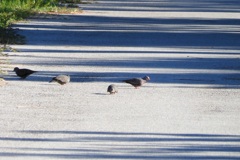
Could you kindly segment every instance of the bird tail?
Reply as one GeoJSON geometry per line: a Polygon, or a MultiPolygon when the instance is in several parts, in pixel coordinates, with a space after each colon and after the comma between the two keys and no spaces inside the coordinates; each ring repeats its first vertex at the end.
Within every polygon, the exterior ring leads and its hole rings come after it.
{"type": "Polygon", "coordinates": [[[128,80],[121,80],[123,81],[121,82],[130,83],[130,81],[128,80]]]}
{"type": "Polygon", "coordinates": [[[55,81],[54,77],[53,79],[48,82],[50,83],[55,81]]]}

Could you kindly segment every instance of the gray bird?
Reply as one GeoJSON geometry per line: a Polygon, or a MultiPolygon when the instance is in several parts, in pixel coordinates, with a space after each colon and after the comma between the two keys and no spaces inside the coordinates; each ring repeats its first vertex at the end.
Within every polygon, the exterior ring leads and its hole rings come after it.
{"type": "Polygon", "coordinates": [[[49,80],[49,83],[54,82],[56,82],[62,85],[63,85],[70,82],[70,76],[68,75],[59,75],[55,77],[54,76],[50,82],[49,80]]]}
{"type": "Polygon", "coordinates": [[[118,92],[118,87],[117,89],[116,85],[112,84],[108,86],[107,91],[108,92],[111,94],[114,94],[118,92]]]}
{"type": "Polygon", "coordinates": [[[13,71],[15,72],[17,76],[22,77],[20,78],[24,79],[30,75],[38,71],[34,71],[29,69],[20,69],[17,67],[15,67],[13,71]]]}
{"type": "Polygon", "coordinates": [[[148,76],[146,76],[142,78],[135,78],[124,80],[122,81],[129,84],[130,84],[136,88],[140,87],[141,86],[145,83],[150,80],[150,77],[148,76]]]}

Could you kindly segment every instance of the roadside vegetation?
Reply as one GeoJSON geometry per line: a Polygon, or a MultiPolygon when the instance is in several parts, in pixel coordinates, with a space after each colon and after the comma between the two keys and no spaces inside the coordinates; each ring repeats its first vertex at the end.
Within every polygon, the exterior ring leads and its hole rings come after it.
{"type": "MultiPolygon", "coordinates": [[[[82,1],[80,0],[0,0],[0,57],[5,56],[2,52],[6,50],[15,51],[14,49],[9,46],[9,45],[14,44],[24,44],[25,40],[24,36],[19,35],[16,30],[15,30],[10,26],[15,22],[23,20],[31,16],[38,14],[44,14],[65,13],[80,13],[79,7],[75,4],[82,3],[82,1]]],[[[3,74],[2,70],[0,65],[0,73],[1,74],[3,74]]],[[[2,60],[0,59],[0,64],[1,66],[3,64],[2,60]]],[[[84,2],[93,1],[91,0],[85,0],[84,2]]]]}
{"type": "Polygon", "coordinates": [[[6,47],[6,44],[23,44],[24,40],[22,36],[16,34],[16,32],[11,28],[11,24],[15,23],[17,21],[23,20],[28,17],[35,14],[62,13],[67,13],[80,12],[79,8],[76,7],[76,3],[81,3],[81,0],[0,0],[0,44],[6,47]],[[69,4],[67,5],[64,4],[69,4]],[[72,6],[70,7],[67,6],[72,6]]]}

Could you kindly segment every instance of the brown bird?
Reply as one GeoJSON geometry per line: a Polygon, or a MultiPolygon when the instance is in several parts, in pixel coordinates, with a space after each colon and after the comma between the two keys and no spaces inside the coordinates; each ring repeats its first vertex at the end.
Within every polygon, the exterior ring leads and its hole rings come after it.
{"type": "Polygon", "coordinates": [[[118,87],[117,89],[116,85],[112,84],[108,86],[107,91],[108,92],[111,94],[114,94],[118,92],[118,87]]]}
{"type": "Polygon", "coordinates": [[[62,85],[63,85],[70,82],[70,76],[68,75],[59,75],[55,77],[54,76],[50,82],[49,80],[49,83],[54,82],[56,82],[62,85]]]}
{"type": "Polygon", "coordinates": [[[124,80],[123,81],[123,82],[128,83],[135,87],[136,88],[140,87],[141,86],[145,83],[150,80],[150,77],[148,76],[146,76],[142,78],[135,78],[124,80]]]}
{"type": "Polygon", "coordinates": [[[34,71],[29,69],[20,69],[17,67],[15,67],[13,71],[15,72],[17,76],[22,77],[20,78],[24,79],[30,75],[38,71],[34,71]]]}

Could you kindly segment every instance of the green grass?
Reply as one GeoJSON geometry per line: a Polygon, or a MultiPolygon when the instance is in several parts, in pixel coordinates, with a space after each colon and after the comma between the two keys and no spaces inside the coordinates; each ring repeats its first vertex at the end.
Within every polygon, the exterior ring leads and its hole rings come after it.
{"type": "MultiPolygon", "coordinates": [[[[25,19],[31,15],[33,15],[39,13],[54,13],[52,12],[59,13],[75,13],[79,12],[79,9],[73,8],[67,8],[63,6],[58,6],[59,2],[64,3],[66,3],[66,0],[0,0],[0,44],[4,45],[9,44],[20,44],[24,43],[23,38],[10,28],[11,24],[16,23],[14,22],[19,21],[25,19]]],[[[76,3],[80,3],[82,1],[80,0],[68,0],[68,2],[76,3]]]]}
{"type": "MultiPolygon", "coordinates": [[[[14,49],[9,46],[9,45],[14,44],[24,44],[25,42],[25,37],[20,35],[13,29],[11,27],[12,24],[18,21],[23,20],[27,18],[32,15],[39,13],[48,13],[52,12],[63,13],[78,13],[80,9],[72,8],[68,8],[63,6],[65,5],[59,6],[59,2],[64,3],[73,3],[71,4],[79,3],[82,1],[80,0],[0,0],[0,57],[4,55],[3,52],[6,50],[16,51],[14,49]]],[[[0,65],[0,76],[3,72],[0,65]]],[[[2,62],[0,59],[0,64],[2,64],[2,62]]]]}
{"type": "Polygon", "coordinates": [[[35,13],[43,9],[47,10],[45,11],[50,11],[56,8],[57,1],[55,0],[0,0],[0,27],[5,28],[6,28],[15,22],[26,18],[30,15],[35,13]]]}
{"type": "MultiPolygon", "coordinates": [[[[30,15],[37,13],[41,13],[58,12],[62,13],[63,12],[67,12],[71,13],[72,12],[72,8],[66,9],[66,7],[60,6],[59,7],[59,3],[66,3],[71,4],[82,3],[82,1],[80,0],[0,0],[0,27],[5,28],[6,28],[15,22],[26,18],[30,15]]],[[[85,0],[85,2],[91,2],[94,0],[85,0]]]]}
{"type": "Polygon", "coordinates": [[[16,33],[11,27],[11,26],[14,22],[22,20],[26,18],[30,15],[32,15],[39,12],[44,9],[46,12],[52,10],[57,7],[56,6],[57,2],[56,0],[0,0],[0,44],[2,44],[1,48],[6,48],[6,45],[11,44],[23,44],[24,42],[24,38],[16,33]]]}

